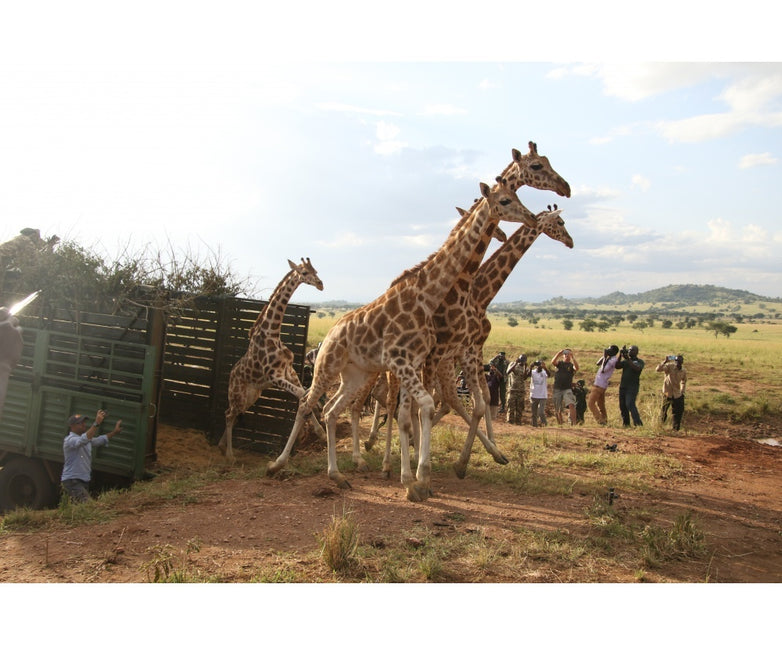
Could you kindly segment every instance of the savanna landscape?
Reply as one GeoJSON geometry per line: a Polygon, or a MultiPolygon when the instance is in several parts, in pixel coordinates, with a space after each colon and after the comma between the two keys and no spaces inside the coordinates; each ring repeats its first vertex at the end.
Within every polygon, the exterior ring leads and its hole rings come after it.
{"type": "MultiPolygon", "coordinates": [[[[64,501],[54,510],[7,512],[0,525],[0,582],[57,582],[506,583],[782,583],[782,447],[782,385],[775,367],[782,345],[782,328],[771,309],[763,319],[736,321],[733,333],[719,334],[702,322],[692,326],[662,325],[663,315],[643,316],[644,328],[627,321],[625,310],[604,329],[565,328],[562,317],[543,313],[532,319],[507,312],[492,312],[493,331],[483,354],[487,361],[499,351],[548,360],[562,347],[572,347],[582,367],[577,376],[591,384],[596,362],[607,344],[637,344],[645,364],[638,403],[644,427],[624,429],[619,418],[616,374],[608,391],[609,424],[601,428],[587,411],[584,426],[558,425],[549,407],[547,427],[531,428],[527,404],[524,426],[495,423],[496,441],[510,463],[499,466],[476,441],[465,479],[458,479],[452,469],[465,437],[463,420],[449,414],[432,432],[433,497],[422,503],[408,502],[399,480],[398,440],[394,437],[392,479],[380,476],[383,440],[366,457],[370,470],[358,473],[350,460],[349,418],[339,423],[340,468],[351,481],[351,489],[338,489],[326,476],[325,444],[304,436],[286,469],[272,479],[265,474],[270,455],[240,450],[233,465],[197,430],[167,426],[159,428],[154,478],[123,489],[107,490],[80,507],[64,501]],[[663,356],[682,352],[689,377],[683,429],[677,433],[659,420],[661,377],[654,369],[663,356]]],[[[321,310],[312,314],[308,346],[315,346],[341,313],[321,310]]],[[[367,437],[371,419],[362,417],[362,441],[367,437]]]]}

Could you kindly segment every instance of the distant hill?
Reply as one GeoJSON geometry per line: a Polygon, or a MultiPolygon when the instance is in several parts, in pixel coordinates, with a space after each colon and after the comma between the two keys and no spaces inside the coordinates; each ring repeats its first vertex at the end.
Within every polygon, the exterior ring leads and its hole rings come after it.
{"type": "Polygon", "coordinates": [[[633,304],[646,303],[652,305],[659,305],[683,307],[705,306],[716,307],[732,304],[751,304],[759,302],[782,302],[782,298],[769,298],[743,290],[731,289],[710,285],[684,284],[686,285],[672,285],[634,294],[628,294],[618,291],[599,297],[580,298],[568,299],[560,297],[533,304],[522,301],[492,304],[492,308],[536,307],[534,308],[591,306],[616,307],[633,304]]]}

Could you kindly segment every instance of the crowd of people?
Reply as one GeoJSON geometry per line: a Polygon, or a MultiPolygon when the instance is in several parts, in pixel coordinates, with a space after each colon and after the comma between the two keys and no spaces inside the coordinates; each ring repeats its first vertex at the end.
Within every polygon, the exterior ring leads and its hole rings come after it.
{"type": "MultiPolygon", "coordinates": [[[[489,404],[493,419],[502,414],[508,423],[519,425],[523,423],[525,403],[529,399],[531,414],[530,423],[534,428],[547,425],[546,410],[549,388],[549,379],[552,379],[551,397],[557,424],[584,424],[584,415],[588,408],[598,425],[607,425],[606,394],[612,377],[617,370],[621,372],[618,393],[619,410],[624,427],[644,426],[637,406],[641,373],[646,363],[639,355],[639,348],[635,345],[619,347],[613,344],[605,350],[596,362],[596,372],[588,389],[586,379],[575,379],[581,368],[573,350],[566,348],[558,351],[547,364],[542,358],[529,363],[527,355],[522,353],[510,363],[504,351],[499,352],[484,368],[491,398],[489,404]]],[[[667,356],[656,366],[656,371],[663,374],[661,420],[665,424],[670,410],[672,416],[672,429],[679,431],[682,421],[687,374],[683,365],[684,357],[680,354],[667,356]]]]}

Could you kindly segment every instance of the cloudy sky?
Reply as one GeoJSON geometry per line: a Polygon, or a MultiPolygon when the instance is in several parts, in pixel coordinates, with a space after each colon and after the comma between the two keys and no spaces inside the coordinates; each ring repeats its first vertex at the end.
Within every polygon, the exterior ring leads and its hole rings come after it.
{"type": "Polygon", "coordinates": [[[570,200],[524,187],[518,196],[535,213],[557,202],[576,245],[572,250],[548,239],[538,239],[499,294],[496,302],[603,295],[617,290],[633,293],[677,283],[713,284],[782,298],[782,226],[782,63],[766,49],[723,50],[724,41],[764,44],[774,35],[770,25],[753,23],[737,34],[733,17],[720,24],[685,15],[673,28],[663,1],[655,15],[630,16],[634,28],[606,20],[582,30],[588,15],[573,15],[569,30],[537,16],[436,2],[395,16],[370,16],[362,3],[336,2],[347,11],[342,21],[333,5],[286,5],[257,12],[230,2],[209,13],[201,3],[137,3],[121,14],[108,3],[53,4],[46,12],[17,7],[7,10],[0,40],[0,237],[6,241],[25,226],[77,241],[112,259],[123,249],[174,248],[193,255],[218,255],[257,286],[256,297],[267,297],[287,270],[287,260],[310,257],[325,285],[323,293],[301,286],[293,301],[310,302],[338,299],[364,303],[383,293],[392,279],[439,248],[456,220],[456,206],[467,208],[479,194],[479,181],[489,182],[510,162],[512,147],[525,152],[531,139],[573,188],[570,200]],[[711,38],[695,49],[688,37],[695,22],[711,38]]]}

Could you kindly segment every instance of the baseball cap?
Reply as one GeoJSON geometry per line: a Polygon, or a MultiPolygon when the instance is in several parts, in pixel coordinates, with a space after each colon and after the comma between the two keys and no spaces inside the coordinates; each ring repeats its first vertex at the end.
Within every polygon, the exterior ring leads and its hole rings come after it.
{"type": "Polygon", "coordinates": [[[85,415],[75,414],[68,418],[68,425],[70,426],[78,424],[82,422],[85,422],[89,420],[85,415]]]}

